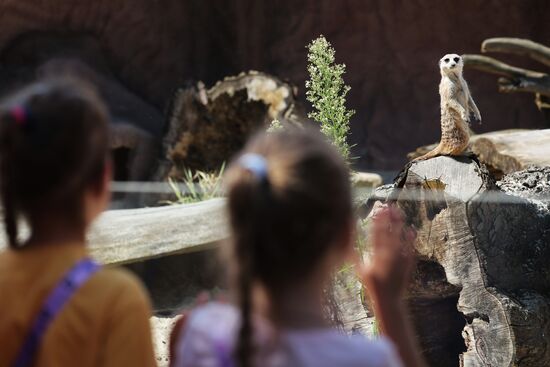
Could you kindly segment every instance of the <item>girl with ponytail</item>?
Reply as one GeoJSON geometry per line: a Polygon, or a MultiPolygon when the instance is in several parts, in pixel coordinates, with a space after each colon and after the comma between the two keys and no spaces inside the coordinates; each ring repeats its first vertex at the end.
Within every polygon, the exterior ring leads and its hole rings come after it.
{"type": "Polygon", "coordinates": [[[149,326],[150,306],[141,285],[132,275],[117,269],[103,269],[89,257],[85,247],[87,231],[91,223],[109,203],[111,170],[108,155],[108,112],[93,88],[73,80],[45,80],[29,86],[0,104],[0,198],[5,235],[0,240],[8,246],[0,255],[0,366],[30,367],[57,366],[155,366],[149,326]],[[19,230],[24,222],[31,233],[25,237],[19,230]]]}
{"type": "Polygon", "coordinates": [[[226,175],[227,200],[232,238],[227,251],[231,295],[233,300],[230,304],[210,303],[197,307],[187,315],[174,345],[174,365],[178,367],[274,367],[278,366],[313,367],[379,366],[390,367],[422,365],[403,307],[401,296],[411,271],[412,254],[410,250],[415,233],[403,226],[403,217],[395,207],[378,207],[372,231],[375,252],[372,265],[356,265],[359,277],[370,293],[376,306],[377,319],[385,336],[376,341],[370,341],[362,336],[345,336],[333,327],[325,316],[325,292],[334,272],[345,262],[356,258],[353,244],[355,223],[352,206],[348,168],[336,150],[316,131],[288,128],[282,131],[255,136],[231,165],[226,175]]]}

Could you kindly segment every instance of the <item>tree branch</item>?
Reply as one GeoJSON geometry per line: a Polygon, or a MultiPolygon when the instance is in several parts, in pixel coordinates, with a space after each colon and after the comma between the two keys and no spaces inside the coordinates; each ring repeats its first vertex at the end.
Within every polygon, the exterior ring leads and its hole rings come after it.
{"type": "Polygon", "coordinates": [[[504,78],[499,78],[499,91],[507,93],[514,92],[522,92],[537,93],[550,97],[550,76],[544,73],[533,71],[512,66],[489,57],[477,55],[463,55],[464,65],[468,67],[489,73],[502,76],[504,78]]]}
{"type": "Polygon", "coordinates": [[[482,44],[481,50],[483,53],[490,52],[513,53],[511,54],[525,55],[545,65],[550,67],[550,48],[538,43],[526,39],[510,38],[503,37],[501,38],[492,38],[485,40],[482,44]]]}

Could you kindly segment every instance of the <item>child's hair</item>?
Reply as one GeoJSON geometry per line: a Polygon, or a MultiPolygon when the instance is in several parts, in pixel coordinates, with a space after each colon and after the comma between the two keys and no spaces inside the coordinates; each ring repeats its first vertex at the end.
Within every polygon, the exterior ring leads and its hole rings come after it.
{"type": "Polygon", "coordinates": [[[249,367],[252,363],[253,348],[251,344],[252,327],[250,317],[252,309],[251,293],[253,281],[260,281],[273,296],[298,280],[310,274],[316,268],[331,246],[336,245],[340,237],[349,229],[352,222],[352,208],[348,167],[334,147],[317,131],[289,127],[284,130],[256,136],[247,145],[242,156],[231,165],[226,176],[230,219],[233,235],[232,255],[235,267],[235,281],[237,286],[242,319],[239,341],[235,351],[235,356],[241,367],[249,367]]]}
{"type": "Polygon", "coordinates": [[[93,88],[75,80],[65,79],[53,79],[34,83],[0,105],[0,191],[6,231],[10,247],[16,249],[20,247],[18,243],[17,222],[20,217],[26,218],[31,226],[34,220],[42,220],[48,216],[64,215],[65,219],[74,221],[75,225],[82,225],[82,192],[92,186],[100,189],[108,150],[108,112],[93,88]]]}

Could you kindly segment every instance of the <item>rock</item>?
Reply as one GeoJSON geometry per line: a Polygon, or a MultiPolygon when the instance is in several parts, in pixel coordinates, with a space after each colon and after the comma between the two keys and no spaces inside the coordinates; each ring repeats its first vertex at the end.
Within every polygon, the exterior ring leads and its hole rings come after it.
{"type": "Polygon", "coordinates": [[[367,188],[374,189],[382,185],[383,181],[382,177],[378,174],[367,172],[362,172],[358,171],[353,173],[351,179],[353,184],[355,188],[360,188],[362,189],[367,188]]]}
{"type": "Polygon", "coordinates": [[[529,167],[528,169],[512,173],[505,176],[502,180],[497,182],[497,186],[503,191],[510,194],[524,198],[534,204],[545,214],[550,210],[550,167],[529,167]]]}

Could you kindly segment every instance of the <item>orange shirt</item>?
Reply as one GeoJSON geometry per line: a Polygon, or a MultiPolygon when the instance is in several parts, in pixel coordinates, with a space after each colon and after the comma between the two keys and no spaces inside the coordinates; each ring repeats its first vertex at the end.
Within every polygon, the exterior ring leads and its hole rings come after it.
{"type": "MultiPolygon", "coordinates": [[[[156,366],[152,344],[149,320],[151,313],[150,303],[139,281],[128,272],[120,269],[102,268],[77,290],[51,324],[44,336],[34,367],[52,367],[77,366],[81,367],[116,366],[149,367],[156,366]]],[[[42,307],[44,301],[58,282],[75,263],[87,255],[86,249],[82,246],[74,245],[48,245],[31,247],[17,251],[8,250],[0,253],[0,367],[11,367],[36,315],[42,307]]]]}

